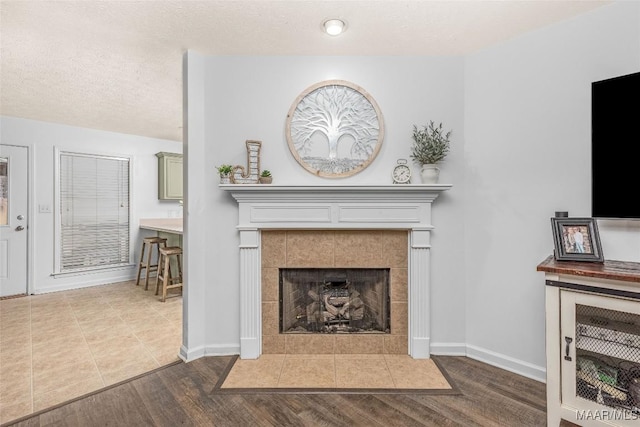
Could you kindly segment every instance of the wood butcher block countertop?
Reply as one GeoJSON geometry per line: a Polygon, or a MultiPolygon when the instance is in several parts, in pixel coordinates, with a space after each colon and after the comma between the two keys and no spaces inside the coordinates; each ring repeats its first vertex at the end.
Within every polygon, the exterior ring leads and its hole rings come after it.
{"type": "Polygon", "coordinates": [[[148,219],[140,219],[139,226],[141,229],[145,229],[177,234],[183,235],[183,218],[152,218],[148,219]]]}
{"type": "Polygon", "coordinates": [[[553,255],[551,255],[537,266],[537,271],[559,274],[571,275],[603,279],[614,280],[629,282],[640,284],[640,263],[634,262],[607,260],[602,263],[567,261],[556,261],[553,255]]]}

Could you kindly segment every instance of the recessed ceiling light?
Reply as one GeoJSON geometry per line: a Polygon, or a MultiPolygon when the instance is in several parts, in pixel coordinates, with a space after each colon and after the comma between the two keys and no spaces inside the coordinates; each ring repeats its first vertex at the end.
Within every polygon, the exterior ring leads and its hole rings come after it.
{"type": "Polygon", "coordinates": [[[330,19],[323,22],[323,26],[326,33],[332,36],[336,36],[340,34],[345,31],[346,27],[346,23],[342,20],[338,19],[330,19]]]}

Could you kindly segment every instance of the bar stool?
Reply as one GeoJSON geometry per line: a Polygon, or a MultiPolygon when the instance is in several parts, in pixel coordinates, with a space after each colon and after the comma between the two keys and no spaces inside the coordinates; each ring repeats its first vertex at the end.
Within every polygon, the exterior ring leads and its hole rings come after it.
{"type": "Polygon", "coordinates": [[[156,261],[159,261],[160,255],[160,248],[168,246],[166,245],[167,239],[158,237],[148,237],[143,239],[139,263],[137,273],[136,285],[137,287],[140,283],[142,269],[145,269],[145,290],[148,290],[149,279],[151,272],[155,271],[157,276],[159,262],[153,265],[152,262],[153,248],[156,247],[158,256],[156,261]],[[145,259],[145,249],[147,251],[146,262],[145,259]]]}
{"type": "Polygon", "coordinates": [[[162,294],[161,301],[165,302],[168,289],[180,288],[182,292],[183,285],[182,280],[182,247],[161,247],[159,250],[159,267],[156,279],[156,295],[160,294],[159,293],[160,286],[162,286],[162,294]],[[177,276],[173,278],[170,266],[172,257],[175,257],[177,264],[177,276]]]}

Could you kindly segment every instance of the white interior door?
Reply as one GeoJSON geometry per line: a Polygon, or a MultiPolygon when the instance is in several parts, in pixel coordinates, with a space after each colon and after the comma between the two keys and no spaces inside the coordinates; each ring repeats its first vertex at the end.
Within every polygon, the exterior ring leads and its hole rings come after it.
{"type": "Polygon", "coordinates": [[[27,293],[27,274],[28,192],[27,147],[0,145],[0,297],[22,294],[27,293]]]}

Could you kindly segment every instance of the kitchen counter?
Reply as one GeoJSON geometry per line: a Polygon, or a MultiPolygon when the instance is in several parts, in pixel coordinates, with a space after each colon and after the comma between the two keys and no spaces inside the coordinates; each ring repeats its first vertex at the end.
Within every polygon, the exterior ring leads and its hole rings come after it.
{"type": "Polygon", "coordinates": [[[142,229],[154,230],[155,231],[183,235],[183,218],[149,218],[147,219],[140,219],[139,226],[142,229]]]}

